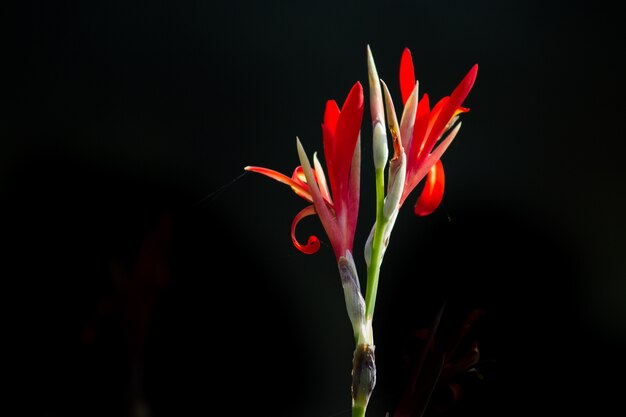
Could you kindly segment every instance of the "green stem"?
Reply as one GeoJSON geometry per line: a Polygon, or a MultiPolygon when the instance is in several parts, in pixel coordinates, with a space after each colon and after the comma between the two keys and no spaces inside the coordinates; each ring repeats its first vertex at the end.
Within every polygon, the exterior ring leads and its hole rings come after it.
{"type": "Polygon", "coordinates": [[[372,323],[377,292],[381,261],[380,259],[381,255],[384,232],[388,220],[384,218],[384,200],[385,196],[384,175],[384,169],[376,169],[376,220],[374,234],[372,240],[371,258],[367,273],[367,282],[365,302],[366,306],[366,321],[372,323]]]}
{"type": "Polygon", "coordinates": [[[352,409],[352,417],[364,417],[365,415],[366,407],[361,405],[355,404],[353,404],[352,409]]]}

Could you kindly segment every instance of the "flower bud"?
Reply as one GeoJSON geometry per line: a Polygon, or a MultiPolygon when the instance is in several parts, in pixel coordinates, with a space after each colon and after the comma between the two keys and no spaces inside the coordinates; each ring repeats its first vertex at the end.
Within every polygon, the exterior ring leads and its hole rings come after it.
{"type": "Polygon", "coordinates": [[[365,304],[364,299],[361,293],[360,285],[356,269],[353,258],[350,252],[346,250],[346,255],[339,258],[338,264],[344,295],[348,315],[352,324],[355,337],[358,340],[363,327],[365,312],[365,304]]]}
{"type": "Polygon", "coordinates": [[[353,404],[363,408],[366,408],[376,383],[376,371],[374,350],[374,346],[364,343],[358,345],[354,352],[352,376],[352,394],[353,404]]]}
{"type": "Polygon", "coordinates": [[[399,205],[402,194],[403,194],[406,174],[406,156],[404,152],[402,152],[397,159],[393,160],[390,165],[388,193],[385,199],[383,214],[386,219],[391,218],[394,212],[399,209],[399,205]]]}
{"type": "Polygon", "coordinates": [[[373,146],[374,164],[376,170],[380,169],[384,169],[388,159],[389,152],[388,148],[386,131],[384,125],[381,123],[375,123],[373,131],[373,146]]]}

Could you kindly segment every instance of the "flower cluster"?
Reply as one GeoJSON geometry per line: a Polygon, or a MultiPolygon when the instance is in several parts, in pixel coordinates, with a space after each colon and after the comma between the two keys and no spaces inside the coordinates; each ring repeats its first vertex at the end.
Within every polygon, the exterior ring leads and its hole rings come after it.
{"type": "Polygon", "coordinates": [[[300,163],[289,176],[270,169],[257,166],[246,166],[245,170],[262,174],[287,185],[309,204],[296,215],[291,225],[291,236],[294,246],[306,255],[316,253],[321,246],[317,236],[310,236],[305,244],[296,239],[296,227],[304,217],[315,215],[319,217],[333,249],[337,261],[348,314],[353,328],[356,346],[354,354],[352,374],[352,417],[363,416],[376,381],[376,374],[372,325],[380,268],[398,212],[408,197],[424,179],[424,184],[414,206],[414,213],[420,217],[435,212],[442,200],[444,189],[444,171],[441,157],[461,129],[460,116],[470,110],[462,105],[475,83],[478,67],[474,64],[449,96],[444,97],[431,106],[428,94],[420,96],[410,49],[405,48],[400,59],[399,82],[403,109],[399,119],[388,87],[378,76],[372,53],[368,45],[367,54],[374,166],[376,175],[376,218],[364,248],[364,256],[367,267],[367,288],[363,296],[353,254],[354,239],[359,210],[361,165],[360,139],[364,110],[364,92],[360,82],[354,83],[340,109],[335,100],[327,100],[323,116],[322,131],[325,171],[315,153],[312,164],[298,137],[295,142],[300,163]],[[393,156],[389,159],[388,131],[392,137],[393,156]]]}

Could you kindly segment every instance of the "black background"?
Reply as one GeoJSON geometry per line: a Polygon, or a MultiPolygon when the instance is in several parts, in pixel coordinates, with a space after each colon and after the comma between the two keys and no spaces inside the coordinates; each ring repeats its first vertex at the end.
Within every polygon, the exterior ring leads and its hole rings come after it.
{"type": "MultiPolygon", "coordinates": [[[[342,102],[353,83],[361,81],[367,94],[366,45],[371,46],[380,74],[396,97],[399,58],[405,46],[411,49],[421,90],[436,99],[448,94],[474,63],[480,64],[477,81],[465,104],[471,109],[455,142],[443,157],[447,179],[443,204],[431,217],[415,218],[410,209],[414,196],[399,217],[382,270],[375,322],[379,379],[370,408],[371,416],[394,410],[403,382],[404,360],[412,335],[431,320],[442,300],[447,300],[449,321],[477,307],[485,311],[476,330],[484,361],[484,376],[447,415],[563,414],[578,409],[592,415],[614,414],[625,369],[622,356],[626,338],[626,284],[623,152],[624,69],[617,13],[597,2],[399,1],[377,2],[169,2],[129,1],[47,2],[29,1],[6,13],[8,48],[4,49],[0,161],[5,319],[4,344],[13,348],[5,360],[16,368],[10,384],[19,394],[20,416],[131,416],[131,359],[143,369],[143,395],[153,416],[214,415],[349,416],[349,384],[353,342],[332,252],[316,219],[302,221],[298,234],[317,233],[324,245],[313,257],[301,254],[291,244],[288,227],[304,202],[280,184],[242,170],[245,165],[262,165],[289,174],[298,163],[294,137],[299,136],[308,152],[321,151],[321,120],[326,99],[342,102]]],[[[362,133],[363,173],[360,221],[355,244],[356,263],[364,276],[362,247],[374,217],[368,105],[362,133]]]]}

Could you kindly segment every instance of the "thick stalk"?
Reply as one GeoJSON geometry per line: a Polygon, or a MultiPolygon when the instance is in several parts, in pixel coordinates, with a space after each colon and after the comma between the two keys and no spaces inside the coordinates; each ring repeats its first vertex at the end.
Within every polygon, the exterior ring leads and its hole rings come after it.
{"type": "Polygon", "coordinates": [[[384,215],[385,192],[384,181],[384,171],[382,167],[376,169],[376,221],[372,239],[371,256],[367,272],[367,285],[365,301],[365,322],[354,353],[352,374],[353,378],[352,393],[353,397],[352,406],[352,417],[364,417],[368,402],[375,385],[376,377],[376,371],[374,353],[374,345],[372,327],[373,316],[378,284],[381,261],[383,252],[382,247],[385,228],[388,222],[384,215]]]}
{"type": "Polygon", "coordinates": [[[382,262],[382,247],[385,228],[388,222],[384,215],[384,200],[385,196],[384,175],[384,170],[381,168],[376,169],[376,220],[374,234],[372,240],[371,258],[367,273],[367,282],[365,302],[366,306],[366,323],[372,323],[377,292],[380,269],[382,262]]]}
{"type": "Polygon", "coordinates": [[[364,417],[365,415],[366,407],[361,405],[353,404],[352,411],[352,417],[364,417]]]}

